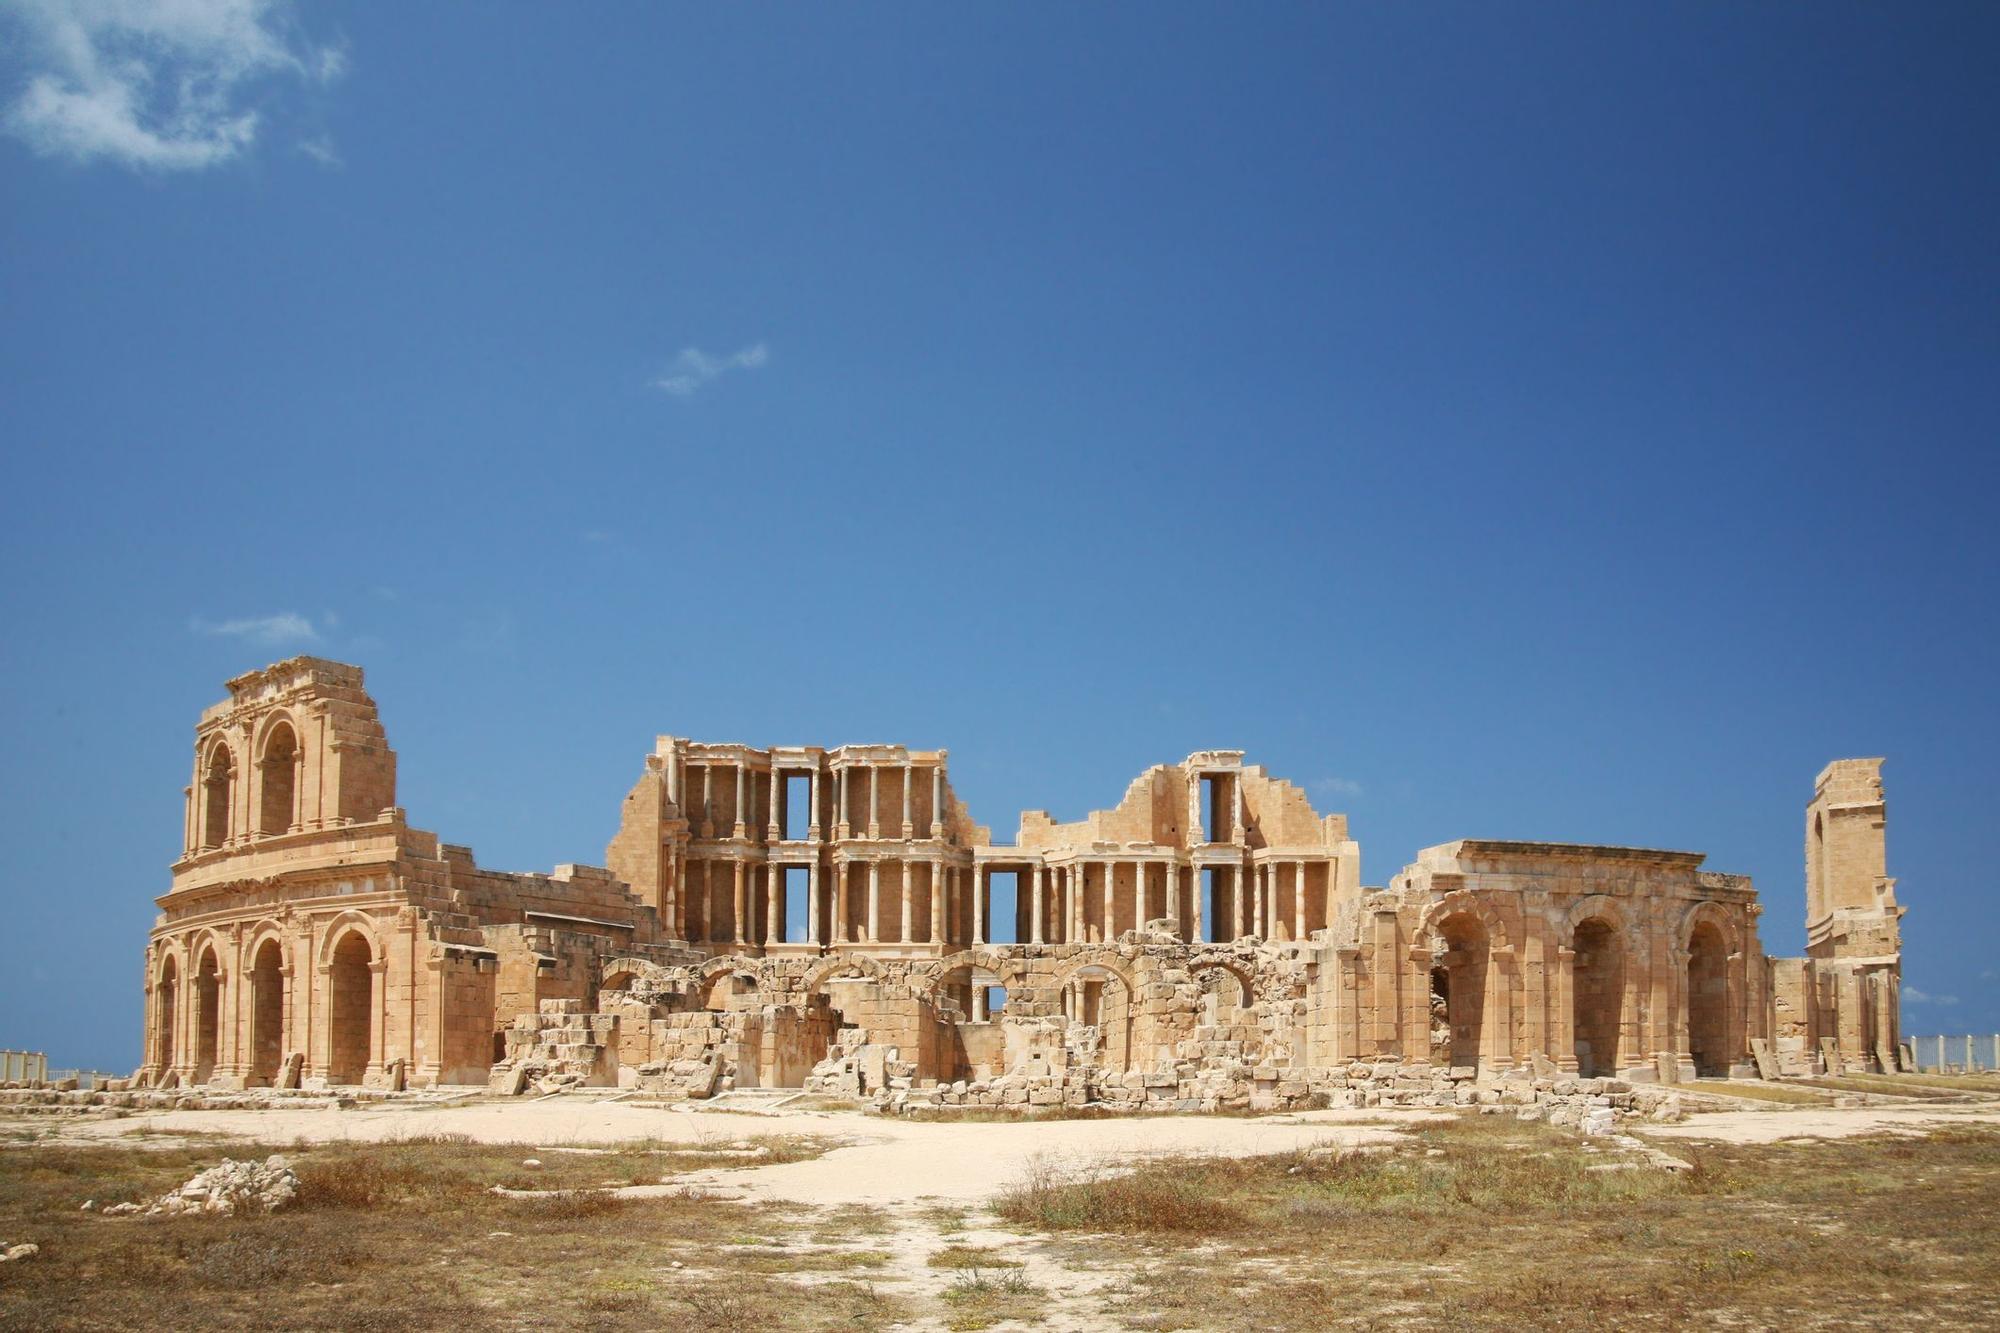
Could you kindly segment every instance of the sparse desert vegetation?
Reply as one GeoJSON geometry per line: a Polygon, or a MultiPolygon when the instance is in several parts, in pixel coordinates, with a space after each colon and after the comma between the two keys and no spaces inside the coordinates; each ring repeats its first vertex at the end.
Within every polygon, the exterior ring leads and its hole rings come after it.
{"type": "Polygon", "coordinates": [[[1748,1145],[1661,1140],[1688,1169],[1663,1171],[1612,1139],[1588,1139],[1539,1123],[1473,1115],[1416,1121],[1391,1140],[1235,1157],[1200,1154],[1147,1158],[1128,1171],[1078,1158],[1039,1158],[985,1206],[912,1198],[893,1206],[740,1201],[709,1190],[714,1168],[754,1177],[766,1166],[811,1162],[841,1140],[797,1138],[532,1149],[443,1135],[380,1144],[330,1143],[282,1149],[300,1178],[298,1205],[274,1215],[107,1220],[78,1206],[155,1197],[218,1161],[275,1149],[151,1135],[104,1147],[52,1142],[0,1150],[0,1237],[39,1243],[37,1258],[0,1267],[0,1328],[212,1327],[709,1330],[1102,1328],[1300,1330],[1329,1327],[1896,1326],[1993,1327],[2000,1319],[2000,1130],[1979,1122],[1900,1135],[1748,1145]]]}

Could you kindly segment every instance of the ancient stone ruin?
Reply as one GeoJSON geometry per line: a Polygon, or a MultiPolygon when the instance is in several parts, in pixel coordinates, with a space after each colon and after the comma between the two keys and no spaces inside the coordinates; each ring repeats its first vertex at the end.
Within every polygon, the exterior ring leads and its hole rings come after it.
{"type": "Polygon", "coordinates": [[[604,869],[566,864],[543,876],[481,869],[470,851],[410,826],[395,800],[395,756],[358,667],[301,656],[236,678],[198,723],[184,845],[147,950],[144,1087],[405,1089],[467,1084],[508,1092],[617,1085],[693,1100],[744,1089],[823,1089],[902,1109],[972,1104],[1200,1109],[1407,1102],[1517,1106],[1579,1121],[1608,1104],[1645,1110],[1665,1086],[1700,1077],[1897,1066],[1900,935],[1894,881],[1885,875],[1881,760],[1837,760],[1820,774],[1806,814],[1807,958],[1767,958],[1758,943],[1758,898],[1748,878],[1703,870],[1701,853],[1567,843],[1461,840],[1425,849],[1384,887],[1365,886],[1344,815],[1317,813],[1301,789],[1222,749],[1142,772],[1115,807],[1069,824],[1028,811],[1012,843],[997,843],[955,797],[945,752],[888,745],[757,747],[660,737],[629,794],[604,869]],[[996,878],[1012,880],[1011,920],[993,920],[996,878]]]}

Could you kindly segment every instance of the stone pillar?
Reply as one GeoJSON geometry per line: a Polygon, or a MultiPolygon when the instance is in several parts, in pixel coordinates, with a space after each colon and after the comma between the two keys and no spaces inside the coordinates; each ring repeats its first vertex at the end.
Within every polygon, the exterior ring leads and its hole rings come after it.
{"type": "Polygon", "coordinates": [[[1309,933],[1309,927],[1307,905],[1306,862],[1297,860],[1293,864],[1294,876],[1295,910],[1297,925],[1294,938],[1305,940],[1309,933]]]}
{"type": "Polygon", "coordinates": [[[899,880],[901,904],[901,930],[898,941],[907,944],[913,941],[913,897],[910,868],[913,862],[905,860],[899,862],[899,880]]]}
{"type": "Polygon", "coordinates": [[[820,772],[817,762],[809,774],[809,823],[807,834],[808,840],[818,840],[822,834],[822,828],[820,822],[820,772]]]}
{"type": "Polygon", "coordinates": [[[865,768],[867,792],[867,817],[865,826],[867,837],[872,840],[879,839],[880,833],[876,783],[875,778],[875,767],[871,765],[865,768]]]}
{"type": "Polygon", "coordinates": [[[976,860],[971,868],[972,910],[973,914],[973,935],[972,944],[976,947],[985,945],[986,915],[986,896],[979,867],[976,860]]]}
{"type": "Polygon", "coordinates": [[[935,944],[942,942],[944,938],[944,887],[946,866],[942,858],[931,862],[929,942],[935,944]]]}
{"type": "Polygon", "coordinates": [[[766,910],[766,947],[783,943],[781,924],[786,893],[786,869],[779,865],[766,865],[765,873],[767,891],[766,910]]]}
{"type": "Polygon", "coordinates": [[[807,901],[808,915],[808,941],[815,946],[822,945],[821,918],[819,899],[818,861],[817,856],[807,864],[808,877],[807,881],[808,893],[807,901]]]}
{"type": "Polygon", "coordinates": [[[912,819],[911,787],[913,780],[913,765],[907,761],[902,766],[902,805],[901,836],[905,841],[914,837],[914,827],[912,819]]]}
{"type": "Polygon", "coordinates": [[[1048,871],[1046,864],[1036,866],[1032,897],[1031,943],[1041,945],[1044,941],[1044,918],[1045,900],[1048,871]]]}
{"type": "Polygon", "coordinates": [[[747,904],[745,878],[746,864],[740,859],[733,862],[734,884],[733,941],[740,945],[746,942],[746,928],[747,904]]]}
{"type": "Polygon", "coordinates": [[[696,835],[706,840],[713,837],[713,828],[709,803],[710,792],[709,773],[709,764],[690,764],[700,775],[699,798],[695,808],[699,816],[695,822],[696,835]]]}
{"type": "Polygon", "coordinates": [[[880,909],[880,890],[879,861],[871,859],[868,863],[868,892],[867,903],[866,940],[871,943],[879,942],[881,922],[880,909]]]}
{"type": "Polygon", "coordinates": [[[932,813],[930,837],[934,839],[943,837],[943,762],[938,762],[932,766],[932,813]]]}
{"type": "Polygon", "coordinates": [[[732,837],[739,839],[747,838],[746,807],[746,766],[739,761],[736,766],[736,784],[734,820],[732,837]]]}
{"type": "Polygon", "coordinates": [[[1249,873],[1254,877],[1254,904],[1251,931],[1260,938],[1268,940],[1270,936],[1269,916],[1267,911],[1269,887],[1268,876],[1265,872],[1266,868],[1253,863],[1249,873]]]}
{"type": "Polygon", "coordinates": [[[843,766],[838,771],[837,808],[835,812],[835,837],[842,839],[849,837],[851,833],[850,808],[849,800],[850,792],[849,768],[843,766]]]}
{"type": "Polygon", "coordinates": [[[989,997],[987,985],[979,982],[975,977],[971,982],[972,1022],[983,1023],[988,1021],[988,1011],[989,997]]]}
{"type": "Polygon", "coordinates": [[[1116,861],[1108,861],[1104,863],[1103,888],[1103,910],[1101,929],[1101,940],[1107,943],[1115,938],[1115,893],[1116,861]]]}
{"type": "MultiPolygon", "coordinates": [[[[371,978],[369,1019],[370,1023],[370,1057],[363,1081],[370,1075],[380,1075],[385,1065],[387,974],[390,960],[386,957],[374,959],[368,964],[371,978]]],[[[386,939],[383,946],[385,955],[388,947],[386,939]]]]}
{"type": "Polygon", "coordinates": [[[774,761],[770,773],[770,787],[765,838],[767,842],[778,842],[781,837],[781,818],[783,814],[783,796],[781,771],[774,761]]]}
{"type": "Polygon", "coordinates": [[[836,860],[833,864],[832,911],[834,926],[834,944],[846,944],[849,940],[851,923],[848,901],[848,863],[836,860]]]}
{"type": "Polygon", "coordinates": [[[1190,865],[1190,896],[1192,929],[1187,938],[1192,942],[1200,942],[1204,934],[1203,875],[1202,867],[1196,862],[1190,865]]]}

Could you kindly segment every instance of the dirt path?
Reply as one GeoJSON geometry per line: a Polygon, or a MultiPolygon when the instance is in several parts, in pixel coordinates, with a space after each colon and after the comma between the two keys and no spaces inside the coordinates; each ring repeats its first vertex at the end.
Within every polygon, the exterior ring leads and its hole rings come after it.
{"type": "Polygon", "coordinates": [[[1678,1124],[1648,1124],[1638,1131],[1646,1136],[1711,1140],[1745,1144],[1768,1143],[1797,1138],[1838,1138],[1877,1133],[1919,1134],[1954,1124],[2000,1124],[2000,1101],[1839,1108],[1825,1107],[1792,1107],[1705,1112],[1678,1124]]]}

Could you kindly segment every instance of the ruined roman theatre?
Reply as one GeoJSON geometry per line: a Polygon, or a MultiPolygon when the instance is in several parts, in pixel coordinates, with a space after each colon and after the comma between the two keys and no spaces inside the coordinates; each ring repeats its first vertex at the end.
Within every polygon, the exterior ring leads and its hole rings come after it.
{"type": "Polygon", "coordinates": [[[1365,886],[1345,816],[1315,812],[1302,789],[1223,749],[1141,772],[1114,807],[1069,824],[1028,811],[1011,843],[997,842],[954,795],[945,751],[878,745],[752,747],[661,736],[644,760],[601,868],[564,864],[548,874],[501,873],[408,822],[396,799],[396,758],[358,667],[302,656],[238,677],[198,722],[183,844],[144,959],[147,1087],[636,1087],[668,1098],[706,1098],[728,1089],[799,1087],[856,1094],[893,1109],[980,1103],[1201,1110],[1338,1103],[1399,1079],[1471,1091],[1517,1080],[1613,1076],[1639,1084],[1846,1068],[1897,1069],[1900,913],[1885,863],[1880,760],[1836,760],[1818,775],[1805,816],[1806,958],[1772,958],[1759,947],[1757,894],[1746,877],[1704,870],[1701,853],[1568,843],[1462,840],[1429,847],[1384,886],[1365,886]]]}

